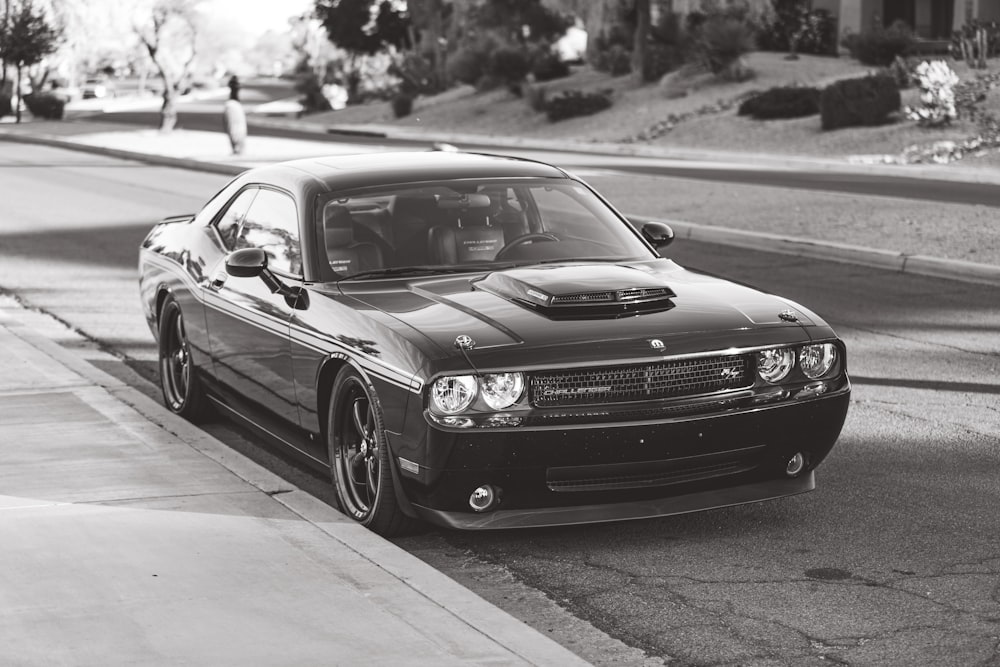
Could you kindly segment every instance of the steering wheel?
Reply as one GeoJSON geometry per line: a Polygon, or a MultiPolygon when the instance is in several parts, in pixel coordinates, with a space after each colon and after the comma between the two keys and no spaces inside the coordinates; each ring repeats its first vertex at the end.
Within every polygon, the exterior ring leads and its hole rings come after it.
{"type": "Polygon", "coordinates": [[[527,233],[515,238],[503,246],[496,254],[494,259],[499,260],[504,259],[506,254],[513,249],[529,242],[557,242],[560,240],[555,235],[548,233],[527,233]]]}

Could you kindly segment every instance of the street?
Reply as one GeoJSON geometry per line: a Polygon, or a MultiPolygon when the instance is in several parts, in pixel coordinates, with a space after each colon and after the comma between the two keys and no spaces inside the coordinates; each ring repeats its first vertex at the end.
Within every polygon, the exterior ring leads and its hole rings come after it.
{"type": "MultiPolygon", "coordinates": [[[[543,594],[576,617],[656,659],[682,665],[763,664],[942,665],[1000,664],[1000,430],[1000,288],[891,273],[862,267],[679,241],[665,253],[680,264],[723,275],[798,300],[826,318],[846,341],[854,390],[851,412],[838,444],[818,473],[818,490],[803,497],[657,520],[531,531],[464,533],[433,530],[395,542],[466,584],[499,606],[517,605],[491,584],[508,578],[543,594]]],[[[158,218],[194,211],[226,182],[228,177],[140,164],[47,147],[4,143],[0,163],[0,290],[55,317],[125,362],[118,372],[153,393],[156,350],[138,306],[135,249],[158,218]]],[[[319,498],[333,502],[327,481],[295,467],[224,422],[206,428],[319,498]]],[[[628,213],[658,215],[651,200],[631,192],[628,175],[609,173],[587,178],[628,213]]],[[[890,197],[857,195],[874,212],[897,204],[890,197]]],[[[550,635],[573,649],[574,637],[554,628],[550,635]]],[[[696,211],[676,210],[671,214],[699,223],[696,211]]],[[[582,657],[600,665],[601,653],[583,648],[582,657]]],[[[937,220],[937,204],[927,202],[925,216],[937,220]]],[[[665,191],[684,182],[663,176],[665,191]]]]}

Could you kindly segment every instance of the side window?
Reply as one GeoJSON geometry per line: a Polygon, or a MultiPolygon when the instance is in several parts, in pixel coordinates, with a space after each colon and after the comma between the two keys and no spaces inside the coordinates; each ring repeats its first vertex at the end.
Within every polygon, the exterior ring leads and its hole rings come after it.
{"type": "Polygon", "coordinates": [[[254,187],[241,192],[218,219],[215,224],[224,245],[228,250],[234,250],[240,224],[259,190],[254,187]]]}
{"type": "Polygon", "coordinates": [[[252,203],[240,228],[235,248],[256,247],[264,250],[268,257],[268,264],[270,268],[292,275],[300,275],[302,271],[301,253],[297,213],[293,199],[289,195],[266,189],[261,189],[252,203]]]}

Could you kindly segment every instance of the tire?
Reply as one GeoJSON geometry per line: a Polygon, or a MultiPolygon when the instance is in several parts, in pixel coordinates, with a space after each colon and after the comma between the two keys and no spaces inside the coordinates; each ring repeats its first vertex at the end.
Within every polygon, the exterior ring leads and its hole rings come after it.
{"type": "Polygon", "coordinates": [[[166,407],[173,412],[193,422],[203,422],[211,413],[210,405],[201,383],[196,367],[191,359],[189,343],[186,334],[183,315],[179,305],[172,297],[167,297],[160,311],[159,324],[159,373],[161,389],[166,407]]]}
{"type": "Polygon", "coordinates": [[[386,538],[411,532],[417,522],[404,514],[398,502],[392,476],[390,457],[381,409],[375,390],[352,366],[344,366],[335,379],[328,415],[326,432],[332,480],[341,510],[345,515],[386,538]]]}

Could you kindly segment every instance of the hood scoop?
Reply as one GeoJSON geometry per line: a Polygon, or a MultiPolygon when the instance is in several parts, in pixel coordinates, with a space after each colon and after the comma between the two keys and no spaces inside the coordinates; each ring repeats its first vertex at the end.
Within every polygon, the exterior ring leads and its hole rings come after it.
{"type": "Polygon", "coordinates": [[[492,273],[474,284],[475,289],[491,293],[539,312],[554,320],[610,319],[664,311],[674,307],[673,298],[677,296],[658,276],[641,269],[619,265],[587,264],[515,269],[492,273]]]}

